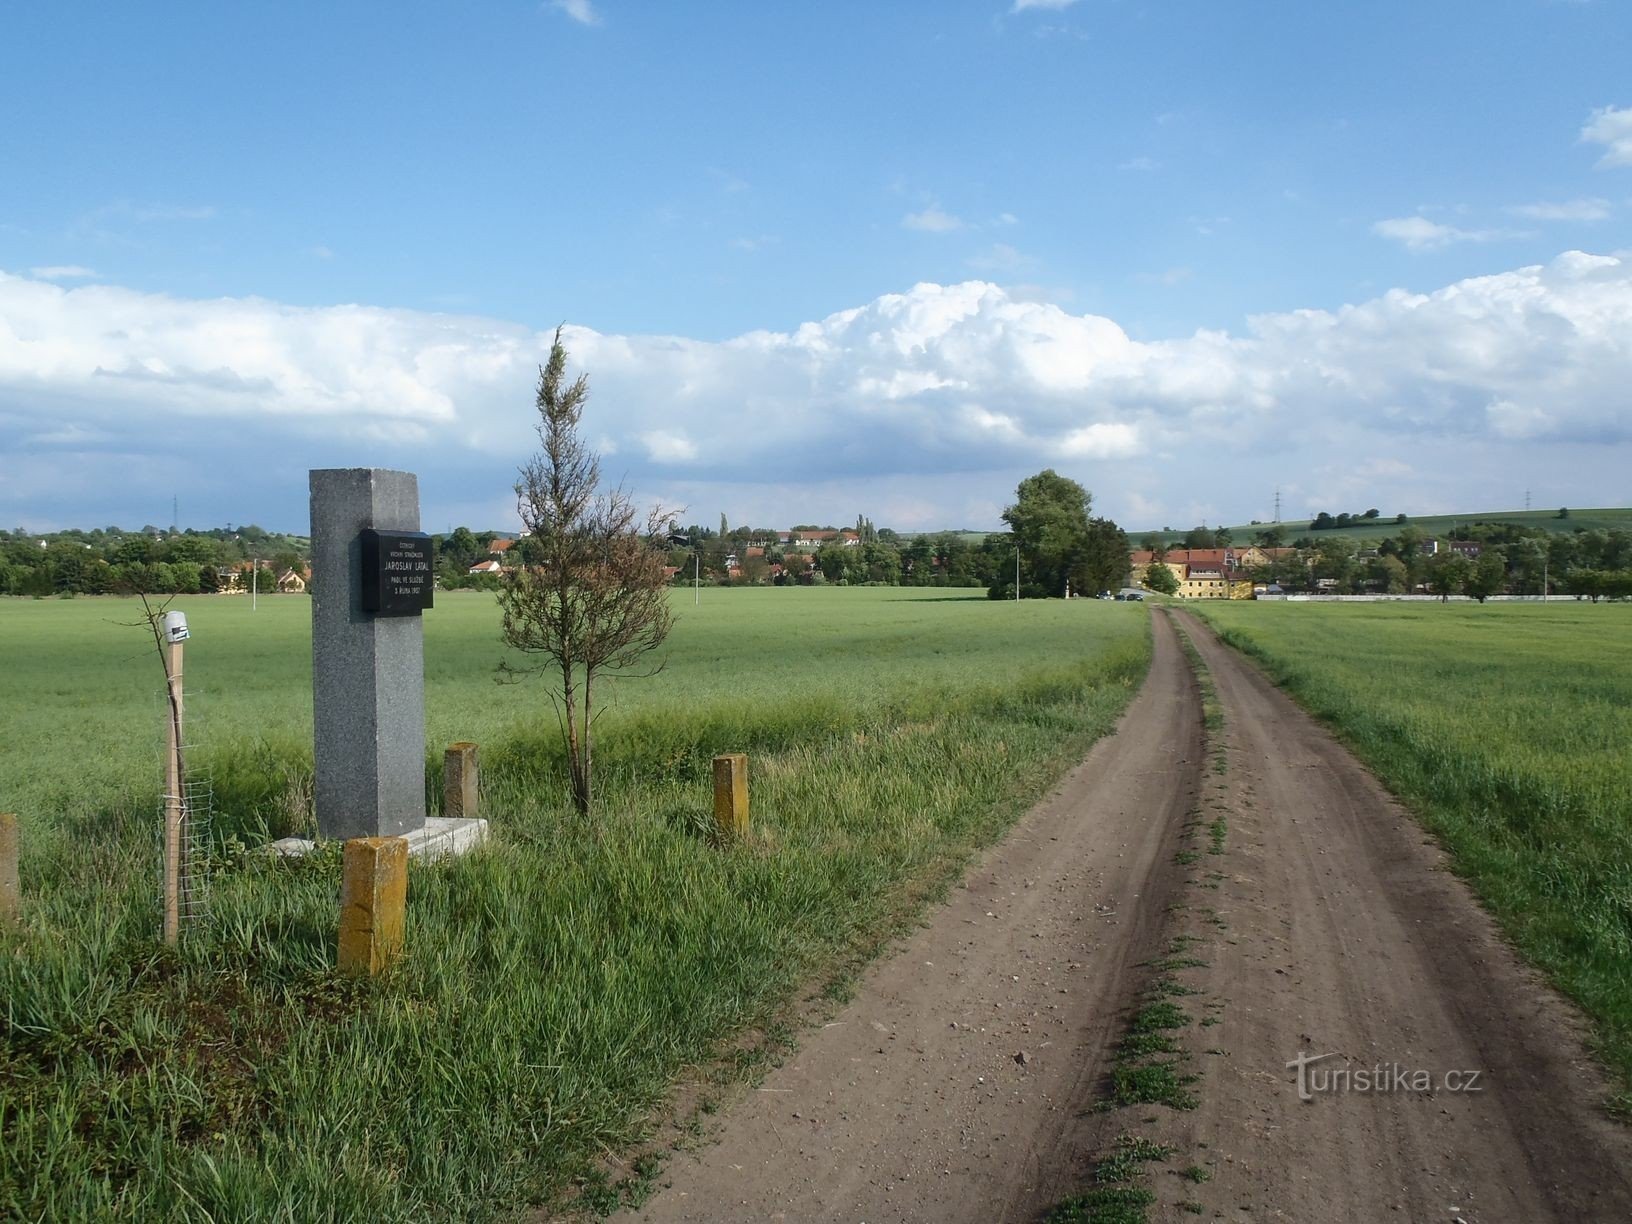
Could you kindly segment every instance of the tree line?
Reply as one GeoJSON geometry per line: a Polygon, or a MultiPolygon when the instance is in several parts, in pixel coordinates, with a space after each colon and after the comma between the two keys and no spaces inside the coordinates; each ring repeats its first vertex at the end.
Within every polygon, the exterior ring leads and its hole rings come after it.
{"type": "Polygon", "coordinates": [[[1454,527],[1451,539],[1478,545],[1477,558],[1455,551],[1420,528],[1410,525],[1368,547],[1342,536],[1297,540],[1293,551],[1249,572],[1255,583],[1276,583],[1289,591],[1321,590],[1341,594],[1376,593],[1399,594],[1422,590],[1444,597],[1460,593],[1482,601],[1495,594],[1572,594],[1593,600],[1632,598],[1632,530],[1599,529],[1557,533],[1513,523],[1474,523],[1454,527]]]}
{"type": "Polygon", "coordinates": [[[20,529],[0,532],[0,594],[43,597],[106,594],[139,590],[154,594],[208,594],[239,585],[249,590],[249,569],[258,564],[262,572],[257,584],[263,593],[270,591],[278,574],[303,567],[310,548],[307,539],[275,533],[251,526],[165,532],[149,525],[137,531],[110,527],[39,534],[20,529]]]}

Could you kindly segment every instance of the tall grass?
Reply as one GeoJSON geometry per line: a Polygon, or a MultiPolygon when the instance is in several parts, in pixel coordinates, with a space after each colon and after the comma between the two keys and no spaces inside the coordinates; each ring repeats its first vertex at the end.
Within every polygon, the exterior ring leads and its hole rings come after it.
{"type": "Polygon", "coordinates": [[[1601,1050],[1627,1090],[1621,1104],[1632,1107],[1632,754],[1632,609],[1615,605],[1308,605],[1264,603],[1196,608],[1234,645],[1254,656],[1310,710],[1330,722],[1437,836],[1514,942],[1593,1017],[1601,1050]]]}
{"type": "MultiPolygon", "coordinates": [[[[1140,679],[1150,651],[1143,610],[1095,603],[995,605],[982,601],[892,599],[893,591],[722,593],[680,622],[663,676],[622,689],[602,728],[597,821],[581,824],[565,806],[558,748],[538,726],[540,694],[491,684],[497,622],[489,599],[448,600],[426,622],[430,740],[480,739],[493,844],[466,859],[411,867],[407,956],[389,976],[360,984],[332,973],[339,863],[333,850],[281,863],[219,839],[210,925],[175,954],[159,949],[153,805],[158,747],[152,738],[78,766],[143,715],[154,680],[108,604],[0,603],[0,628],[33,648],[12,682],[36,686],[25,708],[6,701],[7,734],[44,726],[37,773],[0,794],[25,814],[27,929],[0,944],[0,1215],[28,1218],[483,1219],[557,1195],[630,1138],[682,1068],[715,1057],[745,1028],[773,1023],[794,992],[862,956],[1112,724],[1140,679]],[[754,839],[724,850],[707,841],[708,758],[721,749],[750,750],[754,839]]],[[[292,599],[231,620],[210,603],[191,611],[190,680],[212,711],[204,752],[224,801],[223,823],[245,840],[295,806],[310,774],[306,604],[292,599]]]]}

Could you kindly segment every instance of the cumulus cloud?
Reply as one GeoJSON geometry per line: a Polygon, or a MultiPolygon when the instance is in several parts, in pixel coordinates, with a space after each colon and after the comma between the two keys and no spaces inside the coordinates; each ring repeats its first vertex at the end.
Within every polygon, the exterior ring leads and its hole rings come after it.
{"type": "Polygon", "coordinates": [[[590,26],[598,25],[601,19],[591,0],[550,0],[548,7],[564,14],[576,23],[590,26]]]}
{"type": "Polygon", "coordinates": [[[1557,202],[1543,202],[1512,206],[1507,210],[1512,214],[1530,219],[1544,221],[1586,222],[1602,220],[1610,217],[1612,209],[1609,200],[1597,197],[1557,202]]]}
{"type": "Polygon", "coordinates": [[[90,268],[78,265],[49,265],[30,269],[30,274],[37,279],[52,281],[87,279],[95,278],[98,274],[90,268]]]}
{"type": "Polygon", "coordinates": [[[1035,265],[1036,260],[1009,244],[1000,242],[993,244],[987,249],[968,258],[967,264],[978,271],[999,273],[1018,271],[1035,265]]]}
{"type": "Polygon", "coordinates": [[[921,211],[904,215],[901,224],[905,228],[926,232],[941,233],[952,232],[963,228],[965,224],[963,220],[942,210],[939,206],[931,204],[921,211]]]}
{"type": "Polygon", "coordinates": [[[1435,250],[1457,243],[1494,241],[1515,236],[1511,231],[1496,229],[1468,230],[1436,222],[1421,216],[1413,216],[1380,220],[1372,226],[1373,232],[1382,237],[1399,242],[1411,251],[1419,252],[1435,250]]]}
{"type": "MultiPolygon", "coordinates": [[[[1013,490],[1013,477],[1055,464],[1126,504],[1184,506],[1204,489],[1234,491],[1256,471],[1268,488],[1285,472],[1363,456],[1425,513],[1422,478],[1386,475],[1389,461],[1471,483],[1499,478],[1522,461],[1528,473],[1554,455],[1571,480],[1599,470],[1605,487],[1560,499],[1615,498],[1621,488],[1632,419],[1623,410],[1632,383],[1632,259],[1568,252],[1547,264],[1466,280],[1431,293],[1396,291],[1340,309],[1255,316],[1239,331],[1142,342],[1111,320],[977,282],[924,284],[782,331],[755,331],[722,342],[567,328],[572,364],[592,379],[587,423],[609,457],[608,475],[669,504],[738,509],[732,518],[823,517],[879,503],[917,507],[897,526],[992,525],[958,517],[1013,490]]],[[[244,499],[278,496],[298,526],[305,467],[400,465],[419,472],[433,504],[467,505],[513,481],[514,467],[536,444],[531,399],[550,334],[490,318],[356,306],[294,307],[258,298],[195,300],[102,285],[67,286],[0,273],[0,516],[14,521],[158,521],[172,491],[221,505],[220,522],[258,513],[244,499]]]]}
{"type": "Polygon", "coordinates": [[[1632,166],[1632,107],[1621,109],[1606,107],[1594,111],[1592,116],[1581,132],[1580,138],[1583,142],[1603,145],[1606,151],[1596,164],[1599,169],[1632,166]]]}

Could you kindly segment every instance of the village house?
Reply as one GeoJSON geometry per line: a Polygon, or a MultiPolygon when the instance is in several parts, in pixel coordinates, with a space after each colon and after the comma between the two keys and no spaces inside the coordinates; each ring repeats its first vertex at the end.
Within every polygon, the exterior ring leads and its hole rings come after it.
{"type": "MultiPolygon", "coordinates": [[[[809,529],[786,533],[793,546],[805,548],[816,548],[826,544],[836,542],[843,546],[856,546],[860,544],[860,534],[854,529],[809,529]]],[[[783,540],[784,533],[778,533],[779,541],[783,540]]]]}
{"type": "MultiPolygon", "coordinates": [[[[1210,549],[1171,549],[1166,552],[1161,563],[1172,573],[1178,585],[1177,596],[1190,599],[1252,599],[1252,583],[1240,556],[1234,548],[1210,549]]],[[[1130,573],[1137,583],[1148,587],[1147,575],[1150,566],[1157,563],[1150,550],[1135,550],[1130,555],[1130,573]]]]}

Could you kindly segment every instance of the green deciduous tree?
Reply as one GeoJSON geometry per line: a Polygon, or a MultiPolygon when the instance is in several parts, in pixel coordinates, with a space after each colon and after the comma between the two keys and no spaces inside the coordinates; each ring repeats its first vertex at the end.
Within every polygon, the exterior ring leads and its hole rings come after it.
{"type": "Polygon", "coordinates": [[[1460,592],[1468,578],[1470,570],[1469,562],[1461,555],[1450,552],[1443,552],[1431,558],[1427,567],[1427,574],[1430,591],[1441,598],[1442,603],[1447,601],[1449,596],[1460,592]]]}
{"type": "Polygon", "coordinates": [[[1165,563],[1153,560],[1144,573],[1144,584],[1148,589],[1164,595],[1175,595],[1179,589],[1179,579],[1165,563]]]}
{"type": "Polygon", "coordinates": [[[1500,549],[1486,548],[1470,568],[1463,585],[1464,593],[1482,603],[1491,595],[1501,593],[1506,584],[1507,572],[1505,556],[1500,549]]]}
{"type": "MultiPolygon", "coordinates": [[[[1097,590],[1119,582],[1126,569],[1127,539],[1113,521],[1090,519],[1091,495],[1082,485],[1049,469],[1019,482],[1016,502],[1002,514],[1012,531],[1011,544],[1020,547],[1022,593],[1063,597],[1068,580],[1076,591],[1097,590]]],[[[1006,584],[1012,594],[1013,570],[994,573],[995,585],[1006,584]]]]}

